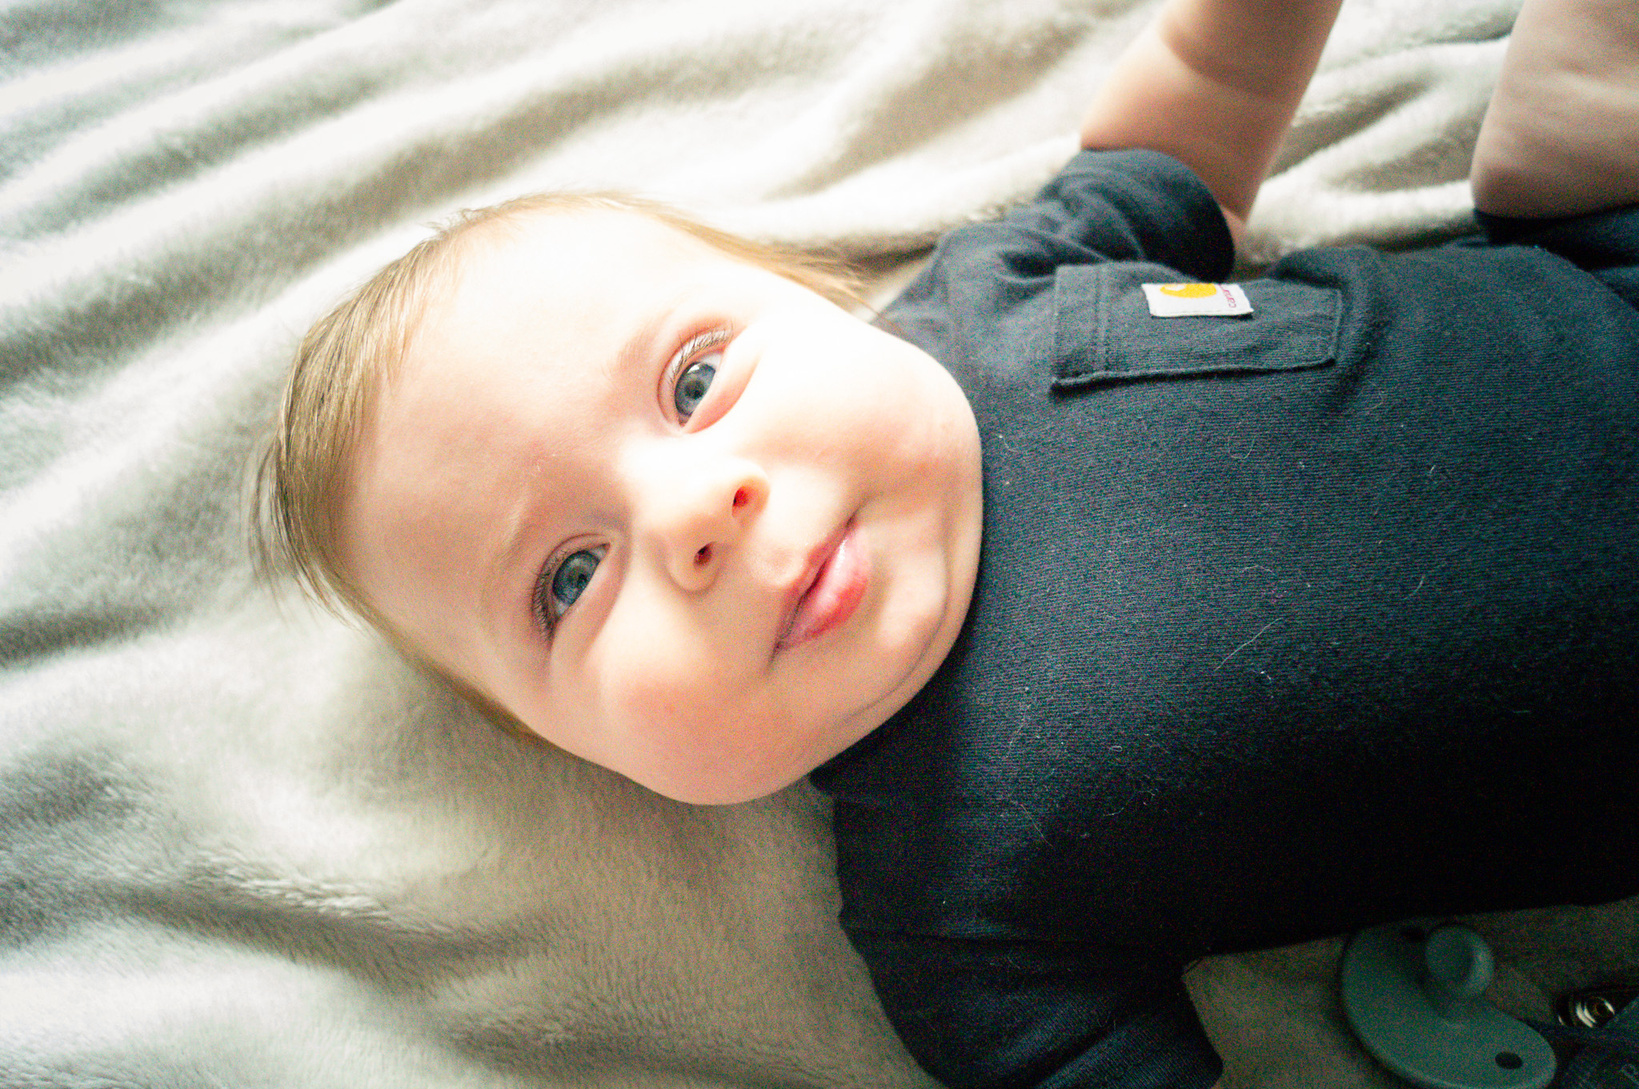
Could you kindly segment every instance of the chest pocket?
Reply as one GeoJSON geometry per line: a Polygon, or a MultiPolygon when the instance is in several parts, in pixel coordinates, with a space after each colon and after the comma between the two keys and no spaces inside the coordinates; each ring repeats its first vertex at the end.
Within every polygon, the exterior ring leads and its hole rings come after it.
{"type": "Polygon", "coordinates": [[[1054,286],[1055,368],[1054,390],[1066,391],[1119,382],[1297,370],[1331,365],[1336,356],[1341,306],[1339,290],[1299,282],[1260,280],[1241,283],[1254,312],[1240,316],[1152,317],[1142,284],[1176,280],[1176,275],[1159,266],[1114,264],[1064,266],[1058,270],[1054,286]]]}

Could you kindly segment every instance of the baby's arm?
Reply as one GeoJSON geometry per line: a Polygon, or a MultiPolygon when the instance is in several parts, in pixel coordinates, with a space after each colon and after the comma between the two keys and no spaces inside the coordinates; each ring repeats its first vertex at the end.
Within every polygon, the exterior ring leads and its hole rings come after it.
{"type": "Polygon", "coordinates": [[[1254,200],[1316,66],[1342,0],[1170,0],[1141,35],[1121,56],[1089,109],[1080,134],[1083,148],[1142,148],[1171,154],[1197,172],[1223,207],[1237,233],[1254,200]]]}
{"type": "Polygon", "coordinates": [[[1479,135],[1470,178],[1477,207],[1484,212],[1522,217],[1572,215],[1639,201],[1639,6],[1631,0],[1527,0],[1516,22],[1495,95],[1479,135]]]}

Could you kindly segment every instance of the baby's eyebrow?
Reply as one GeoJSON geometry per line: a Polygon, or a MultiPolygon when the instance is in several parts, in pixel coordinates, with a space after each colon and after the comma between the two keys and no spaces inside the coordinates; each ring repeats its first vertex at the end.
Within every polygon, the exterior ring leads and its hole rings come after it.
{"type": "MultiPolygon", "coordinates": [[[[645,361],[650,358],[650,346],[664,333],[687,294],[685,289],[671,294],[648,308],[648,315],[637,323],[615,354],[606,364],[607,376],[612,382],[618,382],[630,376],[645,361]]],[[[669,362],[670,351],[665,354],[669,362]]]]}
{"type": "MultiPolygon", "coordinates": [[[[538,561],[532,554],[537,550],[541,518],[523,517],[519,511],[508,517],[509,523],[492,558],[479,560],[486,567],[481,582],[480,614],[493,635],[505,636],[511,625],[507,618],[512,616],[516,583],[523,580],[522,571],[527,563],[531,568],[528,593],[533,593],[534,563],[538,561]]],[[[540,548],[544,560],[547,545],[540,548]]]]}

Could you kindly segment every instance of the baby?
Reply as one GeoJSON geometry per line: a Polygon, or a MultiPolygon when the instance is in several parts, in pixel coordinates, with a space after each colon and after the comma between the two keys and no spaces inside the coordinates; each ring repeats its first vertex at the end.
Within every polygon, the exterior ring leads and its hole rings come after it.
{"type": "Polygon", "coordinates": [[[1486,238],[1399,258],[1357,249],[1296,253],[1256,280],[1227,285],[1237,234],[1314,68],[1338,0],[1173,0],[1123,57],[1086,117],[1081,152],[1031,205],[946,237],[923,274],[875,325],[848,313],[848,280],[824,266],[729,237],[642,202],[610,196],[534,197],[470,215],[395,263],[318,325],[303,344],[266,474],[277,543],[320,597],[348,604],[498,717],[675,799],[716,804],[761,797],[807,775],[833,798],[844,922],[895,1025],[923,1066],[951,1085],[1210,1085],[1220,1070],[1178,977],[1205,953],[1279,944],[1405,915],[1613,898],[1639,890],[1639,825],[1630,738],[1639,677],[1639,309],[1639,11],[1617,0],[1527,0],[1478,144],[1472,179],[1486,238]]]}

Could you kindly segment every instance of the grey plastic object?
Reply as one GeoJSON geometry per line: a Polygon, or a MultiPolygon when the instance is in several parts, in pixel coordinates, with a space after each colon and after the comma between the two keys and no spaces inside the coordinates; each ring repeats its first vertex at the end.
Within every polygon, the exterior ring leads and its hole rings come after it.
{"type": "Polygon", "coordinates": [[[1344,954],[1341,977],[1341,997],[1347,1019],[1365,1049],[1385,1067],[1414,1084],[1432,1089],[1544,1089],[1555,1075],[1555,1053],[1541,1034],[1493,1007],[1481,997],[1492,979],[1493,961],[1489,946],[1470,929],[1433,920],[1419,920],[1361,931],[1354,936],[1344,954]]]}

